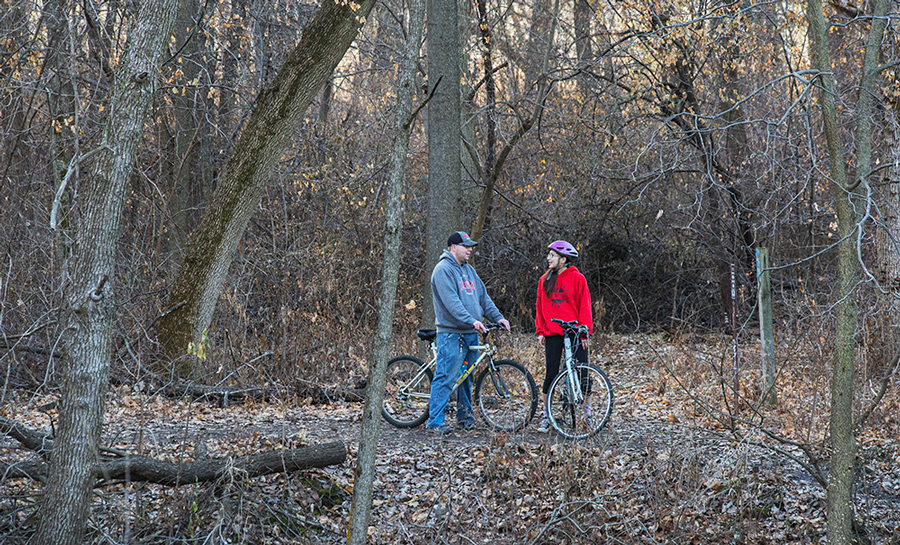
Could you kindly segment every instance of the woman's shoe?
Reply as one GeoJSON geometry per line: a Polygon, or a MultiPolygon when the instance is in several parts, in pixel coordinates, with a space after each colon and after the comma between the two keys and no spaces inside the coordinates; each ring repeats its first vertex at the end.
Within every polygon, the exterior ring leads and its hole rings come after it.
{"type": "Polygon", "coordinates": [[[545,417],[543,418],[542,418],[541,422],[537,430],[540,433],[548,433],[551,427],[551,422],[550,424],[549,418],[545,417]]]}

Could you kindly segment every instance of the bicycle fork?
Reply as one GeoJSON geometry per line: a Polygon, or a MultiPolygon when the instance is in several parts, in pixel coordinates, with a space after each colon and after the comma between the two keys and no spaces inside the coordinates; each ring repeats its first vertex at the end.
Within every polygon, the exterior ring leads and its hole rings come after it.
{"type": "Polygon", "coordinates": [[[496,371],[492,358],[489,358],[487,368],[496,391],[503,399],[510,399],[511,394],[501,374],[496,371]]]}
{"type": "Polygon", "coordinates": [[[567,379],[567,387],[571,390],[568,392],[572,405],[581,405],[584,401],[584,395],[581,387],[579,375],[575,368],[572,364],[573,354],[571,343],[568,338],[565,341],[565,356],[567,379]]]}

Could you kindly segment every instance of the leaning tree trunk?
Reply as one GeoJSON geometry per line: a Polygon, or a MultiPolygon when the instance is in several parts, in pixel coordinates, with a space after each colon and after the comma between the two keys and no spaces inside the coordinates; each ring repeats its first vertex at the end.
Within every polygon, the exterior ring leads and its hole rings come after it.
{"type": "MultiPolygon", "coordinates": [[[[193,236],[169,296],[170,311],[159,321],[159,333],[167,358],[174,360],[186,354],[190,343],[198,344],[211,323],[218,297],[239,242],[252,214],[258,207],[264,187],[283,152],[289,145],[295,130],[310,103],[356,37],[375,0],[340,2],[325,0],[271,85],[260,92],[252,114],[228,161],[199,227],[193,236]]],[[[183,366],[181,371],[190,371],[189,367],[183,366]]]]}
{"type": "Polygon", "coordinates": [[[378,317],[373,345],[355,474],[348,545],[360,545],[366,543],[371,512],[377,449],[387,363],[390,352],[392,326],[401,257],[400,245],[403,207],[402,198],[403,181],[405,177],[410,134],[414,120],[412,106],[415,95],[415,77],[424,22],[424,0],[409,0],[410,16],[405,55],[397,88],[398,103],[395,120],[394,139],[390,152],[387,197],[385,204],[385,227],[382,275],[378,305],[378,317]]]}
{"type": "Polygon", "coordinates": [[[90,509],[91,492],[94,482],[93,466],[97,460],[104,409],[111,350],[111,337],[115,316],[114,286],[116,252],[126,188],[137,148],[143,133],[143,125],[157,82],[159,58],[170,32],[177,0],[149,0],[142,3],[130,34],[130,42],[117,74],[110,112],[99,149],[88,164],[77,203],[73,250],[65,300],[67,317],[66,354],[61,371],[62,392],[55,446],[52,456],[35,543],[42,545],[76,545],[81,543],[90,509]]]}

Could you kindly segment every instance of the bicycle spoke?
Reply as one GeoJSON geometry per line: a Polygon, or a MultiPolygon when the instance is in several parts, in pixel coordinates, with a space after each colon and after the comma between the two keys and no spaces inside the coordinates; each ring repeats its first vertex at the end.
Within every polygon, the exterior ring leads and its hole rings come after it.
{"type": "Polygon", "coordinates": [[[557,376],[552,384],[548,397],[550,421],[555,430],[564,437],[572,439],[582,439],[592,436],[601,430],[611,416],[613,395],[611,385],[605,373],[594,365],[580,364],[575,368],[576,380],[570,383],[570,377],[564,372],[557,376]],[[581,397],[581,401],[573,401],[573,397],[581,397]],[[571,395],[578,392],[582,395],[571,395]]]}
{"type": "Polygon", "coordinates": [[[497,360],[487,367],[477,379],[473,396],[474,403],[479,409],[484,420],[497,430],[513,431],[523,428],[533,418],[537,405],[536,387],[532,377],[520,363],[509,360],[497,360]]]}
{"type": "Polygon", "coordinates": [[[388,361],[382,416],[392,425],[403,428],[413,427],[422,424],[427,418],[432,374],[419,359],[411,356],[400,356],[388,361]]]}

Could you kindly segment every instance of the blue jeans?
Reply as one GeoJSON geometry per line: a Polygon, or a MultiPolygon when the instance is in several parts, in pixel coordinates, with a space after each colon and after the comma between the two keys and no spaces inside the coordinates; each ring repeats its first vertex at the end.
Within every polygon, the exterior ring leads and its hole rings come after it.
{"type": "MultiPolygon", "coordinates": [[[[460,376],[463,362],[474,363],[479,353],[475,350],[469,350],[469,346],[478,345],[478,333],[473,331],[469,334],[445,333],[438,333],[436,341],[438,349],[435,374],[431,384],[428,427],[433,428],[441,426],[444,422],[444,414],[449,402],[450,393],[454,385],[460,376]]],[[[460,384],[457,390],[457,419],[464,422],[474,418],[471,402],[471,388],[472,380],[471,376],[460,384]]]]}

